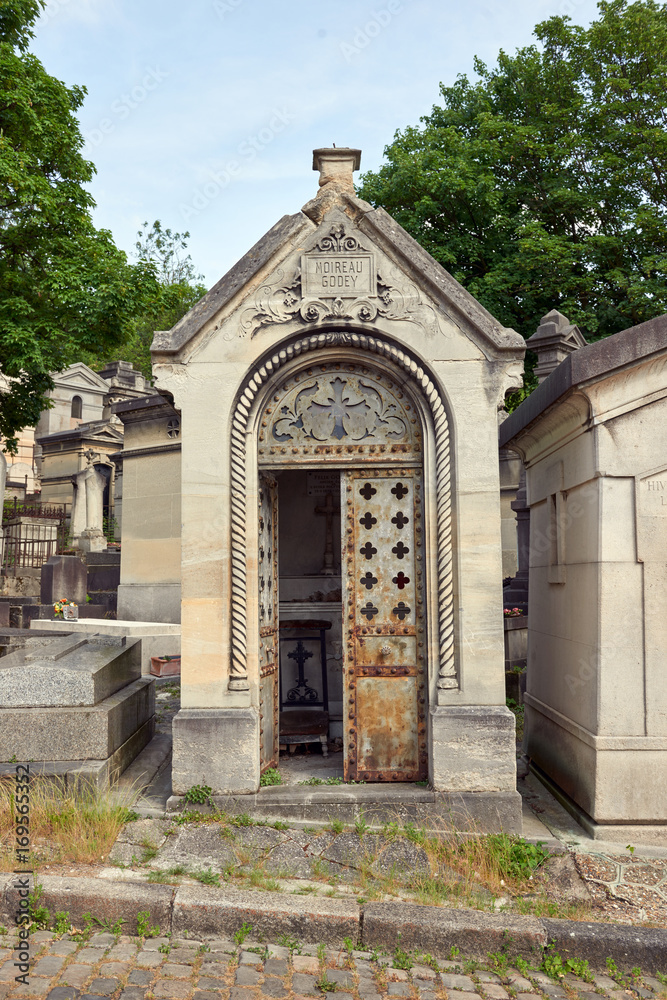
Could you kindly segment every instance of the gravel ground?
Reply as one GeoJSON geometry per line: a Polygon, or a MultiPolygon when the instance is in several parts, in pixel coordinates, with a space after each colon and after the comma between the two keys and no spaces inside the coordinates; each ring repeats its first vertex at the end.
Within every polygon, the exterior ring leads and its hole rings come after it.
{"type": "Polygon", "coordinates": [[[649,859],[624,855],[574,853],[575,864],[591,895],[595,908],[617,922],[630,924],[649,923],[659,927],[667,927],[667,859],[649,859]]]}

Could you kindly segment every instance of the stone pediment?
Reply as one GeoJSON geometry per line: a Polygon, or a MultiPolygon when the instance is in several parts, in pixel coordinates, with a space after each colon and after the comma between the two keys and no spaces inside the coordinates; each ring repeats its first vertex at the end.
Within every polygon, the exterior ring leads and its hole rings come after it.
{"type": "Polygon", "coordinates": [[[274,278],[261,286],[241,315],[241,336],[255,336],[262,327],[296,320],[309,325],[346,321],[365,326],[379,319],[400,320],[415,324],[431,335],[438,332],[437,312],[414,281],[408,280],[400,270],[378,252],[370,239],[360,239],[357,231],[343,211],[333,209],[305,245],[304,251],[293,260],[290,268],[280,268],[274,278]]]}
{"type": "Polygon", "coordinates": [[[89,390],[94,390],[104,393],[109,392],[109,384],[85,364],[81,362],[77,362],[61,372],[51,374],[57,387],[66,387],[74,389],[79,388],[89,390]]]}
{"type": "Polygon", "coordinates": [[[170,363],[183,352],[189,354],[197,341],[222,331],[223,340],[250,339],[271,328],[284,325],[286,336],[307,328],[369,330],[379,323],[387,333],[396,325],[396,340],[409,340],[412,326],[431,340],[446,328],[457,330],[487,357],[508,354],[513,358],[524,349],[524,339],[514,331],[505,328],[382,209],[374,209],[346,189],[333,191],[323,188],[317,198],[296,215],[284,217],[170,331],[157,331],[152,346],[153,361],[170,363]],[[236,326],[230,317],[237,311],[236,326]]]}
{"type": "Polygon", "coordinates": [[[94,421],[81,424],[76,428],[38,437],[38,442],[43,447],[48,447],[50,443],[56,444],[67,441],[74,442],[79,441],[102,444],[116,448],[122,447],[124,438],[123,427],[119,428],[106,421],[94,421]]]}

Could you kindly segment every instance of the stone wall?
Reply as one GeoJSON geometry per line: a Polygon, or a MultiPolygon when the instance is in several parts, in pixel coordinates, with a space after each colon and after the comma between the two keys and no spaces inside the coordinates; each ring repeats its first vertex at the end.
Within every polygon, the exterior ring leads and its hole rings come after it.
{"type": "Polygon", "coordinates": [[[510,444],[524,455],[530,511],[530,573],[528,669],[526,700],[526,750],[533,762],[554,780],[592,829],[605,836],[631,839],[627,823],[667,827],[667,688],[664,682],[664,652],[667,647],[667,425],[667,317],[661,317],[579,350],[562,363],[501,426],[501,445],[510,444]]]}
{"type": "Polygon", "coordinates": [[[113,409],[125,426],[123,451],[114,455],[115,462],[122,465],[123,486],[121,572],[118,593],[118,617],[122,620],[156,622],[180,622],[181,471],[180,466],[180,417],[174,407],[162,396],[156,394],[143,399],[115,404],[113,409]]]}

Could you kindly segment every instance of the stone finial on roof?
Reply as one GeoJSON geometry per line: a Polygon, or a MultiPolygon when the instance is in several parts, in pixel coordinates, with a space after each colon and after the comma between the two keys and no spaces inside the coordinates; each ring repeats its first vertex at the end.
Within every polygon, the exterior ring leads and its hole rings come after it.
{"type": "Polygon", "coordinates": [[[360,168],[361,150],[344,147],[340,148],[322,148],[313,150],[313,170],[319,170],[320,174],[319,184],[320,188],[330,184],[334,185],[339,190],[345,190],[352,194],[354,193],[353,178],[353,172],[360,168]]]}
{"type": "Polygon", "coordinates": [[[567,356],[575,350],[586,346],[586,342],[578,327],[570,322],[564,315],[554,309],[543,317],[537,330],[526,342],[527,346],[538,355],[538,362],[535,369],[538,382],[542,382],[567,356]]]}

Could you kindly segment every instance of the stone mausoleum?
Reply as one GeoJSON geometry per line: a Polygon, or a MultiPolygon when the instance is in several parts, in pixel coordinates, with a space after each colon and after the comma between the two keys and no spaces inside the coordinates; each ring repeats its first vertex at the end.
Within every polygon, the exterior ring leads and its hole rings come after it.
{"type": "Polygon", "coordinates": [[[525,341],[503,327],[382,210],[375,210],[354,195],[353,174],[361,162],[358,149],[319,149],[313,155],[320,191],[300,212],[282,218],[171,331],[156,333],[152,349],[156,383],[181,413],[182,584],[182,707],[174,721],[173,787],[176,794],[203,783],[219,794],[255,793],[263,770],[277,764],[283,709],[325,707],[329,720],[320,740],[342,738],[344,778],[374,784],[428,780],[441,803],[462,802],[473,824],[521,830],[520,800],[515,788],[515,719],[505,706],[497,416],[507,391],[520,383],[525,341]],[[294,640],[289,654],[282,655],[283,634],[294,640]]]}
{"type": "Polygon", "coordinates": [[[667,828],[667,687],[664,680],[667,627],[667,316],[662,316],[579,349],[566,358],[501,425],[501,445],[519,453],[525,465],[527,504],[530,510],[530,547],[525,749],[536,772],[591,835],[604,840],[663,842],[667,828]]]}

